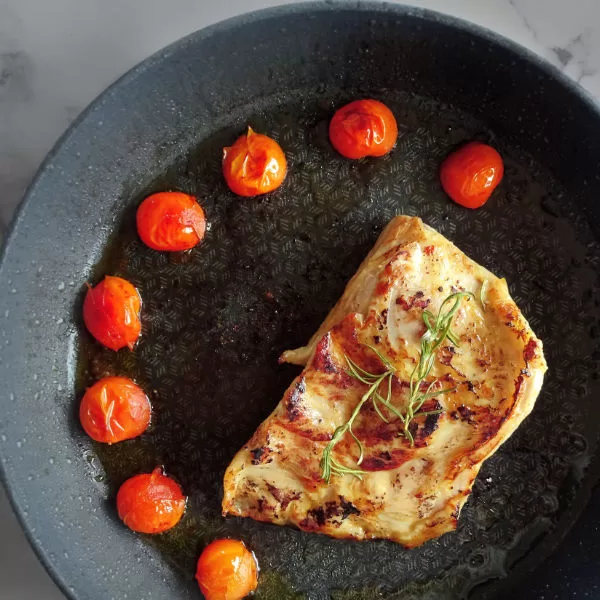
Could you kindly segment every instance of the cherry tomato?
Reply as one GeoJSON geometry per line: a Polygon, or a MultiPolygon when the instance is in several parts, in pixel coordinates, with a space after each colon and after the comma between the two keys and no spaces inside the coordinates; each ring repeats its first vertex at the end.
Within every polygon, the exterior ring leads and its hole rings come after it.
{"type": "Polygon", "coordinates": [[[150,422],[151,410],[150,403],[145,393],[132,380],[122,377],[105,377],[89,388],[84,395],[80,405],[80,420],[83,428],[88,435],[96,441],[110,444],[134,438],[142,434],[147,428],[150,422]]]}
{"type": "Polygon", "coordinates": [[[256,589],[258,578],[258,566],[254,556],[241,541],[226,539],[220,539],[214,541],[205,548],[198,560],[196,578],[203,594],[207,600],[240,600],[256,589]]]}
{"type": "Polygon", "coordinates": [[[495,149],[488,145],[475,141],[466,144],[448,156],[441,165],[440,178],[443,189],[453,201],[467,208],[474,209],[480,207],[487,202],[492,193],[502,180],[504,172],[502,157],[495,149]]]}
{"type": "Polygon", "coordinates": [[[89,288],[83,304],[83,316],[85,324],[90,333],[102,344],[115,351],[125,347],[133,348],[141,332],[140,312],[141,308],[141,298],[136,288],[129,282],[119,277],[107,276],[97,286],[89,288]]]}
{"type": "Polygon", "coordinates": [[[329,130],[330,141],[334,147],[342,156],[352,159],[357,159],[368,156],[382,156],[390,152],[397,140],[398,134],[397,124],[394,115],[387,106],[377,100],[365,99],[351,102],[338,110],[334,115],[330,123],[329,130]]]}
{"type": "Polygon", "coordinates": [[[206,230],[206,220],[204,212],[193,196],[179,192],[162,192],[147,197],[140,205],[137,212],[137,228],[139,236],[146,245],[155,250],[164,251],[181,251],[190,249],[197,245],[203,238],[206,230]]]}
{"type": "Polygon", "coordinates": [[[247,197],[263,194],[273,191],[281,185],[286,175],[287,164],[284,152],[276,141],[264,135],[255,133],[249,126],[247,133],[239,137],[231,147],[223,148],[223,174],[229,188],[236,194],[247,197]]]}
{"type": "Polygon", "coordinates": [[[137,532],[151,534],[161,533],[170,529],[178,523],[185,510],[186,500],[179,485],[172,479],[163,474],[161,467],[157,467],[151,474],[139,474],[125,481],[121,486],[117,494],[117,508],[119,516],[130,529],[137,532]]]}

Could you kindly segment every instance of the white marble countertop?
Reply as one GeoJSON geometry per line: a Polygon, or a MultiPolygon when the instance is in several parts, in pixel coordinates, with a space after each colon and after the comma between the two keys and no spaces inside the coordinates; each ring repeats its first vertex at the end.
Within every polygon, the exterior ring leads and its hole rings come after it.
{"type": "MultiPolygon", "coordinates": [[[[131,67],[160,48],[193,31],[220,20],[246,11],[289,2],[285,0],[230,0],[226,3],[205,0],[24,0],[0,0],[0,240],[5,233],[15,208],[40,162],[60,135],[84,107],[109,84],[131,67]]],[[[563,70],[600,99],[600,0],[412,0],[412,4],[449,13],[492,29],[533,50],[563,70]]],[[[0,598],[10,600],[59,600],[63,597],[35,558],[11,512],[5,497],[0,489],[0,598]]]]}

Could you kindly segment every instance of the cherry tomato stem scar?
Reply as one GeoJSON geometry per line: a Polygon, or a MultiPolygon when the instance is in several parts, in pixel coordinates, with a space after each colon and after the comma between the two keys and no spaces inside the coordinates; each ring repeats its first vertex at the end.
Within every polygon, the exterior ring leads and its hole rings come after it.
{"type": "Polygon", "coordinates": [[[329,135],[332,145],[342,156],[352,159],[357,159],[369,156],[379,157],[389,153],[396,143],[398,135],[398,128],[394,115],[386,105],[376,100],[370,99],[364,99],[352,102],[342,107],[334,114],[329,127],[329,135]]]}
{"type": "Polygon", "coordinates": [[[256,589],[258,580],[258,565],[255,557],[241,541],[229,539],[220,539],[214,541],[205,548],[198,561],[196,576],[200,589],[207,600],[241,600],[256,589]]]}
{"type": "Polygon", "coordinates": [[[498,152],[490,146],[473,140],[449,155],[442,164],[440,170],[440,179],[443,189],[453,201],[467,208],[474,209],[484,205],[503,178],[504,170],[503,160],[498,152]]]}
{"type": "Polygon", "coordinates": [[[151,406],[148,398],[142,389],[129,379],[122,377],[105,377],[94,384],[86,391],[81,401],[79,413],[81,425],[87,434],[96,441],[111,444],[134,438],[145,432],[149,425],[151,416],[151,406]]]}
{"type": "Polygon", "coordinates": [[[222,166],[224,178],[231,191],[240,196],[249,197],[268,193],[278,188],[284,180],[287,172],[287,163],[284,152],[276,141],[265,135],[254,132],[249,126],[247,133],[239,137],[232,146],[223,148],[223,159],[222,166]]]}
{"type": "Polygon", "coordinates": [[[172,252],[189,250],[197,245],[204,237],[206,229],[206,219],[204,211],[193,196],[179,192],[160,192],[147,197],[140,205],[137,211],[136,220],[138,233],[144,244],[155,250],[172,252]]]}
{"type": "Polygon", "coordinates": [[[119,516],[128,527],[137,532],[151,534],[161,533],[172,528],[179,522],[185,510],[186,500],[179,485],[172,479],[164,474],[161,467],[156,467],[152,473],[139,474],[125,481],[120,488],[117,494],[117,508],[119,516]]]}
{"type": "Polygon", "coordinates": [[[141,300],[139,293],[133,285],[124,279],[107,275],[95,288],[87,284],[88,288],[83,305],[83,314],[84,322],[88,330],[101,344],[115,351],[125,347],[133,349],[141,333],[141,322],[140,318],[141,300]]]}

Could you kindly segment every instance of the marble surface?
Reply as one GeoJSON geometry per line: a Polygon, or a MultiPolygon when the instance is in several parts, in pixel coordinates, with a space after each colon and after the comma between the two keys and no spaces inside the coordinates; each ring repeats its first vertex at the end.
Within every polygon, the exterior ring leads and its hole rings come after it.
{"type": "MultiPolygon", "coordinates": [[[[284,0],[230,0],[226,3],[206,0],[23,0],[0,0],[0,241],[26,187],[40,162],[56,140],[85,106],[117,77],[153,52],[196,29],[242,12],[288,2],[284,0]]],[[[412,4],[445,12],[490,28],[533,50],[562,69],[600,100],[600,0],[413,0],[412,4]]],[[[11,512],[6,498],[0,489],[0,599],[25,600],[36,598],[59,600],[63,597],[35,558],[11,512]]]]}

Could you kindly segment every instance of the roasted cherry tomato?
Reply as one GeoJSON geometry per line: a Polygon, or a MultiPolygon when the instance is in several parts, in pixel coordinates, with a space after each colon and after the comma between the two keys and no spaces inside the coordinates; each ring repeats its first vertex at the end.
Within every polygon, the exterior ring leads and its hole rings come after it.
{"type": "Polygon", "coordinates": [[[499,153],[489,145],[475,141],[466,144],[448,156],[441,165],[440,178],[443,189],[453,201],[467,208],[474,209],[480,207],[487,202],[492,193],[502,180],[504,172],[503,160],[499,153]]]}
{"type": "Polygon", "coordinates": [[[329,130],[330,141],[334,147],[342,156],[352,159],[357,159],[368,156],[383,156],[391,150],[397,141],[398,131],[396,120],[389,108],[379,101],[370,99],[352,101],[338,110],[334,115],[330,123],[329,130]]]}
{"type": "Polygon", "coordinates": [[[273,191],[281,185],[286,175],[287,164],[284,152],[276,141],[264,135],[255,133],[249,126],[247,133],[238,138],[232,146],[223,149],[223,174],[229,188],[236,194],[247,197],[263,194],[273,191]]]}
{"type": "Polygon", "coordinates": [[[85,324],[90,333],[102,344],[115,351],[125,347],[133,348],[141,332],[140,312],[141,308],[141,298],[136,288],[129,282],[119,277],[107,276],[97,286],[89,288],[83,304],[83,316],[85,324]]]}
{"type": "Polygon", "coordinates": [[[146,245],[155,250],[164,251],[181,251],[190,249],[197,245],[203,238],[206,230],[206,220],[204,212],[193,196],[179,192],[163,192],[151,195],[142,202],[137,211],[137,228],[139,236],[146,245]]]}
{"type": "Polygon", "coordinates": [[[198,560],[196,578],[206,600],[241,600],[257,588],[258,566],[254,556],[241,541],[226,539],[220,539],[214,541],[205,548],[198,560]]]}
{"type": "Polygon", "coordinates": [[[145,431],[150,423],[151,409],[149,400],[144,391],[129,379],[122,377],[106,377],[97,382],[86,391],[81,402],[79,415],[82,426],[86,433],[95,441],[111,444],[137,437],[145,431]]]}
{"type": "Polygon", "coordinates": [[[117,508],[119,516],[130,529],[137,532],[151,534],[161,533],[170,529],[178,523],[185,510],[186,500],[179,485],[172,479],[163,474],[161,467],[157,467],[151,474],[139,474],[125,481],[121,486],[117,494],[117,508]]]}

